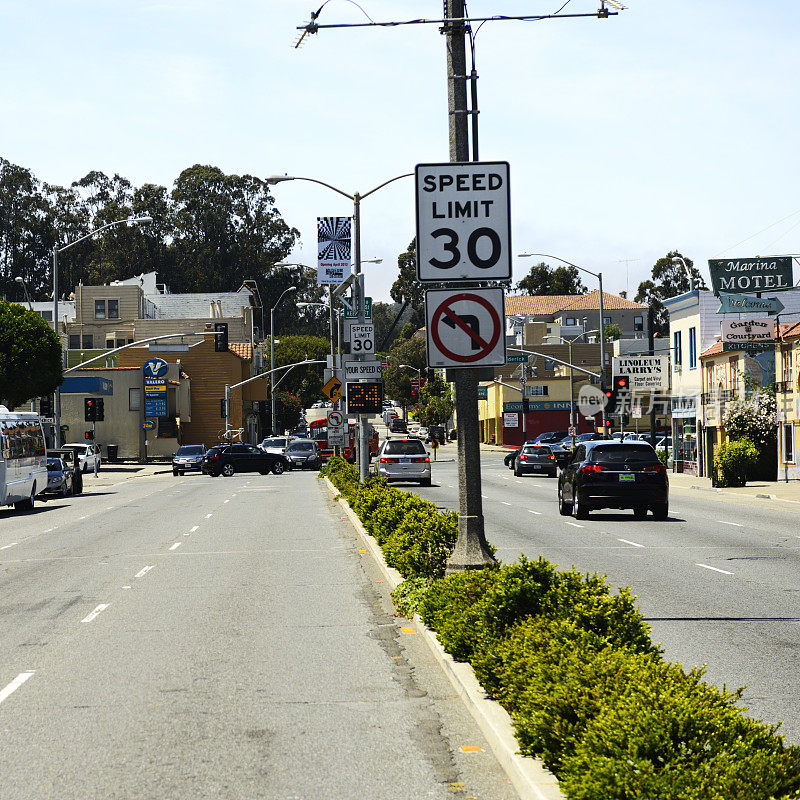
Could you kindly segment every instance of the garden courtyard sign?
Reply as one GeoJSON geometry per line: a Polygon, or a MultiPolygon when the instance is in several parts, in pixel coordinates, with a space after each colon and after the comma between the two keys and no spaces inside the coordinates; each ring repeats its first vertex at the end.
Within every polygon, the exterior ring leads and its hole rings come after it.
{"type": "Polygon", "coordinates": [[[792,259],[789,255],[746,259],[710,259],[708,263],[714,294],[725,293],[738,293],[787,290],[793,287],[792,259]]]}

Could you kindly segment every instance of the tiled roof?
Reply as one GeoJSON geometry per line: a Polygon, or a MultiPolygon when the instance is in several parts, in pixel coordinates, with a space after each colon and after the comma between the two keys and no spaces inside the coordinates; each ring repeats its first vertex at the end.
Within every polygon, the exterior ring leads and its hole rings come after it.
{"type": "MultiPolygon", "coordinates": [[[[576,311],[599,310],[599,303],[600,295],[599,290],[594,290],[583,295],[515,295],[507,296],[505,300],[506,315],[553,315],[561,311],[576,311]]],[[[604,292],[603,297],[604,310],[644,310],[646,306],[615,295],[604,292]]]]}
{"type": "Polygon", "coordinates": [[[794,323],[785,325],[781,324],[780,327],[780,338],[784,339],[800,337],[800,321],[794,323]]]}
{"type": "Polygon", "coordinates": [[[231,352],[243,359],[248,360],[252,359],[252,348],[249,342],[229,342],[228,349],[231,352]]]}
{"type": "Polygon", "coordinates": [[[711,345],[705,352],[701,353],[700,358],[709,357],[718,354],[722,352],[722,341],[718,341],[711,345]]]}

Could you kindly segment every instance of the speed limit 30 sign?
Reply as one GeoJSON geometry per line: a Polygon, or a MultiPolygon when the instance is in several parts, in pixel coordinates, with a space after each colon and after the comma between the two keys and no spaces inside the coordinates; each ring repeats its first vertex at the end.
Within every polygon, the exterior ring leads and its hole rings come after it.
{"type": "Polygon", "coordinates": [[[483,162],[449,163],[420,164],[415,167],[416,192],[417,276],[420,282],[438,282],[458,280],[509,280],[512,274],[511,251],[509,162],[483,162]]]}

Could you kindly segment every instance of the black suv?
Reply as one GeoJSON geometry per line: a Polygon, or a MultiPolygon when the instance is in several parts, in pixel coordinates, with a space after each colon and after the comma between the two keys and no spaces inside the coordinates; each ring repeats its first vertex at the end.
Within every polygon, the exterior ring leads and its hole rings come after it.
{"type": "Polygon", "coordinates": [[[559,474],[558,489],[559,512],[563,515],[574,513],[577,518],[586,518],[590,510],[605,508],[632,509],[637,518],[643,518],[649,509],[657,519],[668,519],[669,484],[666,470],[651,445],[641,442],[618,442],[600,440],[581,443],[576,448],[572,458],[559,474]]]}
{"type": "Polygon", "coordinates": [[[267,453],[256,446],[247,444],[222,444],[211,448],[203,456],[201,464],[201,471],[213,477],[221,475],[228,477],[238,472],[259,472],[264,475],[271,471],[275,474],[281,474],[291,466],[288,461],[283,455],[267,453]]]}

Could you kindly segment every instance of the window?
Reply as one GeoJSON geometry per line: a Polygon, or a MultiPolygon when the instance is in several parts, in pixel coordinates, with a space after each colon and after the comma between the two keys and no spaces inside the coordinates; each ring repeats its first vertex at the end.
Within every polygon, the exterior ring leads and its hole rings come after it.
{"type": "Polygon", "coordinates": [[[792,353],[791,349],[786,349],[782,351],[783,377],[783,381],[790,383],[792,382],[792,353]]]}
{"type": "Polygon", "coordinates": [[[385,443],[382,455],[423,455],[427,452],[422,441],[416,440],[391,440],[385,443]]]}
{"type": "Polygon", "coordinates": [[[548,396],[548,385],[532,385],[529,390],[531,396],[548,396]]]}
{"type": "Polygon", "coordinates": [[[108,313],[107,315],[109,319],[119,319],[119,300],[115,299],[109,299],[107,302],[107,307],[108,313]]]}
{"type": "Polygon", "coordinates": [[[729,359],[730,377],[730,385],[735,394],[739,392],[739,358],[737,357],[729,359]]]}
{"type": "Polygon", "coordinates": [[[139,411],[141,408],[141,388],[129,388],[129,411],[139,411]]]}
{"type": "Polygon", "coordinates": [[[94,344],[93,343],[93,334],[84,334],[82,337],[82,349],[93,349],[94,344]]]}
{"type": "Polygon", "coordinates": [[[697,364],[696,335],[696,328],[693,327],[689,329],[689,368],[692,369],[696,368],[697,364]]]}
{"type": "Polygon", "coordinates": [[[566,320],[566,325],[569,326],[576,326],[577,324],[577,318],[573,317],[567,317],[566,320]]]}
{"type": "Polygon", "coordinates": [[[114,349],[114,340],[113,338],[111,339],[107,339],[106,342],[106,349],[114,349]]]}
{"type": "Polygon", "coordinates": [[[634,316],[634,331],[643,331],[644,329],[643,316],[634,316]]]}
{"type": "Polygon", "coordinates": [[[674,366],[681,366],[682,361],[681,331],[675,331],[673,337],[674,351],[673,360],[674,366]]]}
{"type": "Polygon", "coordinates": [[[95,300],[94,305],[95,306],[94,315],[95,319],[106,319],[106,304],[105,300],[95,300]]]}
{"type": "Polygon", "coordinates": [[[604,318],[604,324],[612,324],[612,318],[609,316],[605,317],[604,318]]]}
{"type": "Polygon", "coordinates": [[[42,311],[38,312],[41,317],[46,321],[51,322],[52,320],[52,313],[54,313],[50,310],[45,310],[47,311],[42,311]]]}
{"type": "Polygon", "coordinates": [[[795,463],[794,446],[794,423],[783,423],[782,427],[783,435],[782,439],[783,447],[783,461],[786,463],[795,463]]]}
{"type": "Polygon", "coordinates": [[[69,336],[69,349],[76,350],[80,349],[80,336],[71,334],[69,336]]]}
{"type": "Polygon", "coordinates": [[[124,339],[119,339],[119,337],[116,341],[115,345],[117,348],[122,347],[126,344],[126,340],[124,339]]]}

